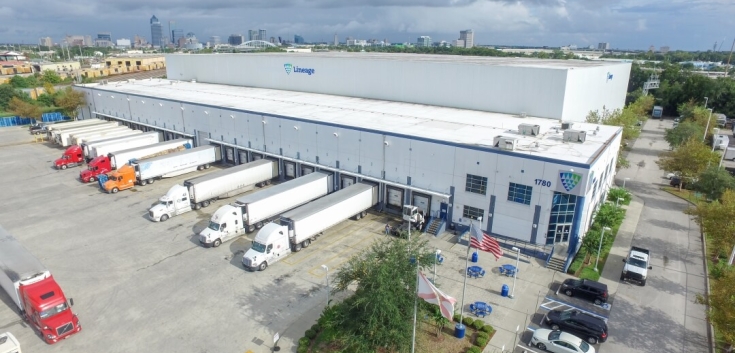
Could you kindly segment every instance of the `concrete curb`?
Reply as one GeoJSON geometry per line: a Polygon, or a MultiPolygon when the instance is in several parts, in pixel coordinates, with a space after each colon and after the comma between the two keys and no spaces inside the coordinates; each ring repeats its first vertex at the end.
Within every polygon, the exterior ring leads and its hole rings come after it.
{"type": "Polygon", "coordinates": [[[612,254],[624,258],[627,256],[643,209],[644,204],[642,200],[636,196],[631,194],[631,202],[626,208],[626,216],[618,229],[618,232],[609,253],[599,280],[601,283],[605,283],[608,287],[609,296],[613,296],[616,292],[620,283],[617,279],[623,268],[622,262],[618,261],[611,261],[612,254]]]}

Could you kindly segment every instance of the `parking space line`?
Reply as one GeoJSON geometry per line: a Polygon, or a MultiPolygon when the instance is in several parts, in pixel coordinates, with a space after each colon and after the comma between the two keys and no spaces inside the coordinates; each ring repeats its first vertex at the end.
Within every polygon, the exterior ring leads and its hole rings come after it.
{"type": "Polygon", "coordinates": [[[601,315],[582,308],[578,306],[568,303],[551,298],[547,296],[545,299],[549,301],[549,303],[553,302],[561,304],[553,309],[549,309],[545,306],[547,303],[540,305],[541,308],[548,310],[553,310],[559,307],[565,306],[570,308],[565,310],[566,311],[573,310],[577,310],[599,318],[607,322],[608,318],[607,316],[601,315]]]}

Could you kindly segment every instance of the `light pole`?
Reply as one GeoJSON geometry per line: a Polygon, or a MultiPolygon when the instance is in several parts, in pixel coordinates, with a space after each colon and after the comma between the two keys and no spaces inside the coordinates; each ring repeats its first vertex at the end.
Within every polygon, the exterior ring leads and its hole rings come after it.
{"type": "Polygon", "coordinates": [[[625,189],[626,181],[630,179],[631,178],[624,178],[623,181],[623,189],[625,189]]]}
{"type": "Polygon", "coordinates": [[[436,257],[434,263],[434,268],[433,279],[432,281],[435,286],[436,284],[436,269],[437,263],[439,259],[440,253],[441,255],[441,250],[437,249],[435,251],[435,255],[436,257]]]}
{"type": "Polygon", "coordinates": [[[604,236],[605,231],[611,231],[611,228],[607,227],[603,227],[602,229],[600,242],[599,243],[598,252],[597,256],[594,270],[595,272],[599,272],[598,268],[598,264],[601,251],[601,248],[604,236]]]}
{"type": "Polygon", "coordinates": [[[707,109],[708,99],[708,97],[704,97],[705,99],[705,103],[704,108],[707,109]]]}
{"type": "Polygon", "coordinates": [[[323,265],[320,266],[325,270],[326,285],[327,293],[327,307],[329,306],[330,294],[330,290],[328,273],[329,269],[328,266],[323,264],[323,265]]]}
{"type": "Polygon", "coordinates": [[[616,207],[619,207],[619,202],[622,200],[624,200],[624,198],[617,198],[616,201],[616,207]]]}
{"type": "Polygon", "coordinates": [[[511,293],[508,297],[511,299],[515,298],[514,297],[514,291],[516,283],[517,274],[519,269],[518,269],[520,253],[520,249],[516,247],[513,247],[512,250],[517,252],[517,257],[515,269],[513,279],[513,286],[511,292],[511,293]]]}
{"type": "Polygon", "coordinates": [[[713,137],[712,150],[710,151],[714,152],[716,145],[716,135],[719,134],[719,128],[714,128],[713,131],[713,137]]]}
{"type": "Polygon", "coordinates": [[[704,141],[705,141],[709,126],[710,123],[713,110],[712,108],[708,108],[707,111],[708,109],[710,113],[709,116],[704,133],[703,140],[704,141]]]}

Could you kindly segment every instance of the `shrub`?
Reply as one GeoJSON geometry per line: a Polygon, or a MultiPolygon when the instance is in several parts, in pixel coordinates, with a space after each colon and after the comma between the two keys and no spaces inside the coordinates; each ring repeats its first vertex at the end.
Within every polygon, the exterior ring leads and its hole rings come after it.
{"type": "Polygon", "coordinates": [[[471,326],[473,324],[474,320],[472,318],[466,317],[464,319],[463,317],[462,323],[466,326],[471,326]]]}
{"type": "Polygon", "coordinates": [[[311,340],[312,338],[313,340],[316,336],[316,332],[314,330],[310,329],[308,329],[305,333],[305,337],[306,337],[311,340]]]}
{"type": "Polygon", "coordinates": [[[631,199],[631,194],[625,189],[616,187],[610,189],[608,195],[608,201],[610,201],[614,203],[619,200],[618,199],[618,198],[622,198],[624,200],[620,200],[619,204],[624,204],[626,205],[630,203],[631,199]]]}
{"type": "Polygon", "coordinates": [[[310,339],[306,337],[303,337],[299,339],[299,346],[301,346],[308,347],[311,343],[310,339]]]}
{"type": "Polygon", "coordinates": [[[477,338],[480,338],[489,339],[489,334],[484,332],[478,332],[477,334],[477,338]]]}
{"type": "Polygon", "coordinates": [[[454,314],[453,317],[453,321],[459,323],[460,321],[461,315],[459,314],[454,314]]]}
{"type": "Polygon", "coordinates": [[[482,348],[481,348],[477,346],[471,346],[467,351],[467,353],[482,353],[482,348]]]}
{"type": "Polygon", "coordinates": [[[493,327],[490,325],[484,325],[480,330],[480,331],[488,334],[488,335],[494,332],[495,331],[493,327]]]}
{"type": "Polygon", "coordinates": [[[488,341],[488,339],[487,338],[483,338],[478,337],[475,341],[476,346],[483,348],[487,345],[488,341]]]}
{"type": "Polygon", "coordinates": [[[297,353],[307,353],[309,348],[309,346],[307,345],[299,345],[297,349],[297,353]]]}
{"type": "Polygon", "coordinates": [[[475,319],[471,326],[477,330],[481,329],[485,324],[485,322],[480,319],[475,319]]]}
{"type": "Polygon", "coordinates": [[[576,274],[582,266],[586,254],[581,251],[577,254],[577,255],[575,259],[571,264],[568,269],[567,273],[572,274],[576,274]]]}
{"type": "Polygon", "coordinates": [[[315,333],[319,333],[317,332],[321,331],[321,328],[318,323],[313,325],[312,324],[311,330],[315,332],[315,333]]]}

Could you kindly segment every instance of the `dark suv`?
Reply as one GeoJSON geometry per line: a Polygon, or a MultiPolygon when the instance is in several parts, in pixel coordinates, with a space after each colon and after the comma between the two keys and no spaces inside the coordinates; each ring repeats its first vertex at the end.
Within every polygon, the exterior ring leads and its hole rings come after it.
{"type": "Polygon", "coordinates": [[[597,306],[607,302],[608,298],[608,290],[605,284],[590,280],[584,279],[567,279],[562,283],[560,291],[565,293],[568,296],[578,296],[594,302],[597,306]]]}
{"type": "Polygon", "coordinates": [[[561,330],[573,333],[583,338],[591,344],[595,344],[599,342],[606,342],[608,335],[608,328],[605,322],[601,319],[585,313],[574,310],[570,311],[552,310],[544,318],[545,323],[550,326],[552,330],[561,330]]]}

